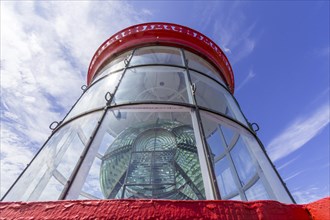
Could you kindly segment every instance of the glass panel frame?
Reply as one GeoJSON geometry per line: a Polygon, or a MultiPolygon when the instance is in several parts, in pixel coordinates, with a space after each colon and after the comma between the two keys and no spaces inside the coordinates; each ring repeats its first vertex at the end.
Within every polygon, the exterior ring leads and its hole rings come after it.
{"type": "Polygon", "coordinates": [[[254,200],[269,200],[270,198],[267,192],[265,187],[262,184],[260,179],[258,179],[252,186],[245,191],[245,195],[246,197],[249,201],[254,200]]]}
{"type": "Polygon", "coordinates": [[[3,201],[28,201],[51,200],[58,199],[65,185],[70,178],[85,147],[87,141],[82,141],[84,135],[86,140],[88,140],[92,133],[92,129],[89,127],[95,127],[100,116],[101,112],[95,112],[90,114],[85,115],[74,120],[60,128],[52,135],[40,150],[37,155],[15,183],[3,199],[3,201]],[[55,199],[55,194],[50,194],[45,191],[52,189],[58,192],[55,199]],[[61,167],[65,168],[66,172],[58,169],[61,167]],[[76,138],[76,142],[72,141],[76,138]],[[70,163],[70,167],[66,166],[70,163]],[[47,195],[51,195],[48,199],[47,195]],[[79,146],[75,143],[79,143],[79,146]],[[66,157],[69,160],[65,160],[66,157]]]}
{"type": "Polygon", "coordinates": [[[112,73],[91,85],[83,94],[65,118],[64,121],[65,122],[72,118],[81,114],[83,114],[92,110],[95,109],[101,108],[106,106],[107,102],[105,98],[106,93],[108,92],[112,94],[113,94],[115,90],[118,85],[119,81],[120,78],[123,73],[123,71],[118,72],[112,73]]]}
{"type": "MultiPolygon", "coordinates": [[[[215,173],[219,172],[216,166],[218,161],[228,158],[229,164],[233,178],[237,188],[240,196],[243,201],[247,199],[245,192],[251,188],[257,181],[260,181],[268,194],[270,199],[276,199],[275,195],[269,181],[265,177],[264,172],[256,157],[252,149],[260,148],[260,146],[251,146],[251,141],[255,140],[251,132],[244,127],[227,118],[204,110],[200,110],[201,117],[204,133],[206,130],[206,135],[212,133],[212,129],[218,129],[219,126],[224,126],[234,131],[237,134],[234,134],[231,143],[225,150],[225,153],[219,156],[214,158],[215,168],[214,167],[215,173]],[[246,153],[247,151],[250,156],[250,162],[253,167],[253,172],[246,178],[242,178],[242,170],[238,167],[237,158],[234,158],[233,152],[243,148],[244,148],[246,153]],[[241,146],[240,149],[236,147],[241,146]]],[[[220,180],[218,180],[218,185],[221,195],[221,199],[232,199],[233,197],[237,198],[237,192],[233,192],[229,193],[224,192],[224,187],[220,180]]],[[[283,185],[280,186],[284,189],[283,185]]]]}
{"type": "Polygon", "coordinates": [[[227,87],[224,81],[216,69],[207,61],[198,55],[196,55],[196,54],[186,50],[184,50],[185,57],[188,62],[188,65],[189,69],[195,70],[205,74],[206,75],[214,79],[220,83],[227,88],[227,87]]]}
{"type": "MultiPolygon", "coordinates": [[[[79,195],[84,196],[87,192],[82,193],[82,187],[81,182],[85,182],[85,178],[86,179],[90,172],[89,170],[93,170],[92,166],[93,162],[98,156],[99,148],[101,148],[100,144],[104,142],[103,138],[106,132],[119,135],[123,135],[124,129],[128,127],[127,123],[118,119],[118,113],[121,112],[120,114],[123,120],[133,119],[134,121],[138,120],[145,123],[148,118],[154,121],[157,119],[150,115],[150,113],[154,114],[155,113],[160,114],[159,116],[164,115],[161,117],[169,117],[168,113],[169,114],[181,114],[186,114],[188,118],[184,117],[180,117],[182,121],[180,123],[186,124],[189,120],[191,125],[195,130],[195,124],[191,121],[191,117],[196,117],[191,113],[191,109],[186,107],[174,106],[166,105],[162,104],[158,105],[144,104],[138,105],[131,105],[119,108],[112,108],[108,110],[104,119],[102,123],[87,155],[67,196],[66,199],[76,199],[79,195]],[[137,116],[136,118],[136,114],[139,114],[143,117],[137,116]],[[118,123],[115,123],[116,120],[119,120],[118,123]]],[[[126,195],[124,190],[120,189],[117,194],[114,198],[122,198],[117,196],[121,193],[125,193],[123,194],[126,195]]],[[[187,166],[187,171],[188,173],[193,170],[192,166],[187,166]]],[[[116,142],[118,137],[109,139],[113,140],[111,147],[116,142]]],[[[200,186],[198,184],[195,186],[191,185],[191,187],[200,187],[204,187],[204,183],[200,186]]],[[[197,143],[199,138],[195,136],[196,132],[194,130],[194,135],[197,143]]],[[[186,190],[185,193],[189,192],[187,186],[182,190],[186,190]]],[[[188,199],[187,194],[181,199],[188,199]]],[[[134,126],[136,126],[140,123],[134,122],[134,126]]],[[[197,149],[202,148],[197,144],[197,149]]],[[[197,199],[203,199],[202,197],[194,198],[197,199]]],[[[198,151],[198,161],[200,156],[198,151]]],[[[96,198],[98,197],[94,195],[90,195],[96,198]]],[[[200,177],[191,177],[192,178],[202,178],[200,177]]],[[[172,119],[179,118],[177,117],[173,117],[172,119]]],[[[170,126],[170,124],[163,126],[170,126]]],[[[198,169],[204,169],[203,167],[198,169]]],[[[164,118],[160,120],[164,120],[164,118]]],[[[128,140],[127,138],[124,140],[128,140]]],[[[153,184],[157,184],[156,182],[153,184]]],[[[204,176],[203,179],[204,182],[204,176]]]]}
{"type": "Polygon", "coordinates": [[[223,157],[222,159],[216,162],[214,167],[217,178],[217,182],[219,187],[220,193],[222,198],[230,198],[231,195],[237,195],[239,192],[239,188],[238,188],[236,183],[235,183],[233,170],[231,169],[230,162],[227,157],[223,157]]]}
{"type": "Polygon", "coordinates": [[[131,51],[127,51],[109,60],[109,63],[104,66],[101,70],[97,72],[92,82],[92,83],[96,83],[96,81],[105,76],[112,73],[122,70],[126,68],[127,64],[133,53],[133,50],[129,50],[131,51]]]}
{"type": "Polygon", "coordinates": [[[206,108],[220,113],[236,120],[248,127],[248,124],[240,109],[231,94],[217,82],[197,72],[193,71],[189,71],[190,77],[193,85],[194,83],[196,89],[195,96],[197,105],[206,108]]]}
{"type": "Polygon", "coordinates": [[[234,165],[239,177],[241,183],[243,187],[249,182],[250,182],[257,172],[257,167],[260,165],[256,165],[254,160],[251,156],[246,146],[243,142],[242,138],[239,138],[238,140],[233,147],[230,152],[234,165]]]}
{"type": "Polygon", "coordinates": [[[112,101],[111,105],[115,105],[127,103],[142,102],[147,102],[151,101],[162,102],[193,103],[186,69],[182,68],[165,66],[143,66],[145,67],[127,68],[112,101]]]}
{"type": "Polygon", "coordinates": [[[144,47],[136,49],[129,65],[130,67],[135,66],[143,65],[158,64],[169,65],[180,66],[184,67],[185,66],[183,60],[182,54],[180,48],[175,47],[159,46],[151,46],[149,47],[144,47]]]}

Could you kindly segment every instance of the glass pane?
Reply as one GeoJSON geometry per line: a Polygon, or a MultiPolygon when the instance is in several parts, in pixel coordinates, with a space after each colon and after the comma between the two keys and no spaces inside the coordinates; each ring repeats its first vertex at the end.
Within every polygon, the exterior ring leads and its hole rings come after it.
{"type": "Polygon", "coordinates": [[[245,194],[247,198],[248,201],[255,200],[268,200],[270,199],[268,194],[260,179],[256,182],[256,183],[247,190],[246,190],[245,194]]]}
{"type": "Polygon", "coordinates": [[[93,82],[94,82],[100,78],[108,74],[116,71],[122,69],[124,69],[126,64],[125,63],[126,61],[127,63],[131,55],[132,51],[129,51],[122,54],[117,57],[111,59],[110,63],[109,63],[105,66],[98,72],[94,78],[93,82]]]}
{"type": "Polygon", "coordinates": [[[100,171],[101,161],[99,158],[95,158],[92,165],[87,177],[85,181],[82,189],[83,193],[83,195],[87,196],[90,199],[99,199],[103,198],[103,196],[101,190],[99,186],[100,184],[99,179],[100,171]]]}
{"type": "Polygon", "coordinates": [[[51,178],[46,187],[43,191],[38,200],[41,201],[47,201],[58,200],[59,197],[61,193],[64,188],[64,185],[59,182],[54,178],[56,177],[51,177],[51,178]]]}
{"type": "MultiPolygon", "coordinates": [[[[233,159],[222,163],[229,164],[231,170],[227,170],[232,172],[229,178],[232,177],[240,191],[240,192],[245,191],[248,187],[250,188],[255,182],[260,180],[267,192],[270,199],[279,200],[280,197],[283,201],[290,202],[290,198],[287,198],[288,194],[284,192],[284,188],[273,168],[266,157],[265,153],[253,135],[244,127],[225,117],[212,113],[200,110],[200,113],[204,132],[207,137],[220,126],[222,130],[227,143],[230,142],[233,147],[225,149],[225,153],[215,159],[215,163],[220,162],[222,158],[233,159]]],[[[218,178],[218,186],[222,188],[221,194],[222,198],[227,199],[237,195],[239,193],[234,193],[230,195],[223,195],[224,188],[221,178],[219,179],[219,168],[214,168],[218,178]]],[[[247,198],[241,193],[240,195],[243,200],[247,198]]]]}
{"type": "Polygon", "coordinates": [[[35,159],[25,171],[4,199],[6,201],[23,201],[52,200],[56,200],[60,194],[63,187],[66,183],[78,161],[85,146],[85,142],[89,139],[92,131],[89,127],[95,127],[97,121],[100,117],[100,111],[77,119],[59,129],[49,140],[35,159]]]}
{"type": "Polygon", "coordinates": [[[240,137],[233,149],[231,151],[231,155],[233,159],[237,173],[238,173],[240,180],[243,186],[249,182],[256,173],[256,169],[254,165],[253,161],[248,150],[247,150],[246,146],[241,137],[240,137]]]}
{"type": "Polygon", "coordinates": [[[270,199],[275,200],[281,201],[287,203],[292,203],[292,201],[285,188],[284,188],[282,183],[275,171],[274,168],[269,161],[269,160],[266,156],[264,151],[258,142],[255,138],[255,137],[250,134],[246,134],[242,137],[248,148],[259,167],[259,168],[263,171],[259,172],[260,180],[264,186],[268,186],[269,187],[264,187],[267,189],[268,195],[270,199]]]}
{"type": "Polygon", "coordinates": [[[72,135],[66,145],[62,147],[62,148],[57,156],[58,160],[59,158],[60,160],[58,163],[57,170],[67,179],[69,178],[79,158],[74,155],[80,155],[84,149],[84,145],[80,139],[77,133],[72,133],[72,135]]]}
{"type": "Polygon", "coordinates": [[[214,158],[224,153],[223,141],[221,136],[219,132],[220,132],[218,127],[210,136],[206,137],[208,145],[210,146],[212,153],[212,154],[214,158]]]}
{"type": "Polygon", "coordinates": [[[242,201],[241,196],[239,194],[235,196],[229,199],[229,200],[242,201]]]}
{"type": "Polygon", "coordinates": [[[196,93],[195,95],[198,105],[208,108],[234,118],[246,125],[247,124],[242,114],[237,106],[232,99],[233,99],[227,90],[214,81],[194,71],[190,71],[191,78],[193,83],[195,83],[196,87],[196,93]]]}
{"type": "Polygon", "coordinates": [[[115,95],[113,102],[113,104],[117,104],[133,102],[138,101],[162,101],[181,102],[188,103],[189,101],[187,90],[186,79],[186,74],[184,69],[172,67],[151,66],[147,67],[144,67],[129,69],[126,71],[118,90],[115,95]]]}
{"type": "Polygon", "coordinates": [[[91,160],[84,161],[88,170],[78,173],[77,178],[81,180],[86,182],[78,194],[86,196],[88,193],[90,198],[100,198],[104,199],[121,198],[148,198],[171,199],[205,199],[205,194],[201,171],[197,152],[197,148],[189,109],[172,106],[141,105],[136,107],[133,106],[125,109],[118,109],[109,110],[100,127],[91,147],[95,153],[91,160]],[[101,161],[96,163],[95,160],[101,161]]]}
{"type": "Polygon", "coordinates": [[[116,86],[117,86],[121,72],[117,72],[110,75],[97,82],[90,87],[88,89],[83,95],[78,102],[73,108],[64,121],[66,121],[71,118],[75,116],[84,112],[86,112],[92,109],[103,107],[107,104],[106,103],[105,96],[107,92],[113,93],[116,86]]]}
{"type": "MultiPolygon", "coordinates": [[[[233,140],[235,132],[235,131],[226,126],[222,125],[221,126],[220,125],[221,131],[225,139],[226,143],[226,145],[229,147],[232,143],[233,145],[233,141],[235,140],[233,140]]],[[[236,141],[236,138],[235,139],[236,141]]]]}
{"type": "Polygon", "coordinates": [[[153,47],[146,47],[138,49],[134,52],[134,55],[130,63],[130,66],[149,64],[166,64],[173,65],[184,66],[182,60],[181,53],[179,49],[168,47],[155,46],[153,47]]]}
{"type": "Polygon", "coordinates": [[[225,149],[225,142],[220,129],[219,125],[213,120],[201,114],[202,123],[204,132],[206,139],[208,145],[211,150],[212,154],[212,160],[214,163],[215,158],[218,157],[224,153],[225,149]]]}
{"type": "Polygon", "coordinates": [[[246,120],[243,115],[240,109],[238,104],[234,99],[232,95],[227,92],[225,93],[224,93],[226,98],[228,102],[228,106],[226,110],[226,114],[230,117],[235,118],[239,121],[241,122],[245,125],[247,125],[246,120]]]}
{"type": "Polygon", "coordinates": [[[98,151],[101,156],[103,156],[105,153],[108,147],[109,146],[111,145],[115,138],[109,133],[108,132],[111,132],[109,131],[107,132],[106,132],[105,132],[103,137],[98,151]]]}
{"type": "Polygon", "coordinates": [[[236,192],[237,194],[237,189],[229,164],[227,157],[224,157],[224,158],[217,162],[216,161],[215,167],[215,171],[217,178],[218,185],[220,190],[220,194],[222,198],[225,198],[232,194],[236,192]]]}
{"type": "Polygon", "coordinates": [[[192,53],[188,51],[185,51],[185,56],[188,61],[188,65],[190,69],[191,68],[201,72],[207,75],[216,80],[222,84],[225,85],[225,84],[220,75],[215,69],[212,65],[205,60],[199,56],[192,53]]]}
{"type": "Polygon", "coordinates": [[[37,199],[49,179],[51,176],[52,175],[48,172],[47,171],[47,165],[45,164],[41,165],[41,166],[36,174],[33,179],[32,178],[30,184],[27,184],[23,192],[23,195],[21,195],[21,200],[35,200],[36,197],[37,199]]]}

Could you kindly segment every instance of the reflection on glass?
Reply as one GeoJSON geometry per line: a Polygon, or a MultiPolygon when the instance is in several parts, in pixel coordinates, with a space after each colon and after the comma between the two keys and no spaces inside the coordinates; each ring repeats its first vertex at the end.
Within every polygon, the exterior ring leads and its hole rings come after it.
{"type": "Polygon", "coordinates": [[[90,87],[88,89],[83,95],[68,115],[65,119],[64,121],[66,121],[71,118],[77,115],[92,109],[103,107],[107,104],[106,103],[105,96],[107,92],[113,93],[114,90],[118,83],[121,72],[117,72],[108,76],[97,82],[90,87]]]}
{"type": "Polygon", "coordinates": [[[269,183],[263,178],[263,173],[257,171],[262,169],[254,156],[250,153],[251,149],[260,149],[260,147],[253,136],[248,134],[243,127],[235,125],[235,122],[218,115],[201,111],[201,118],[204,132],[206,137],[207,143],[210,147],[212,152],[212,159],[214,163],[214,170],[217,177],[217,181],[220,193],[222,199],[241,200],[249,200],[264,199],[266,194],[268,197],[270,191],[266,191],[265,186],[269,183]],[[219,153],[219,148],[212,147],[214,146],[218,147],[222,142],[224,147],[219,153]],[[218,136],[213,136],[218,133],[223,134],[218,136]]]}
{"type": "Polygon", "coordinates": [[[21,196],[21,200],[34,200],[40,196],[41,191],[51,176],[50,173],[47,173],[47,166],[48,165],[44,164],[40,166],[38,171],[34,177],[33,179],[32,177],[30,184],[27,184],[25,188],[25,190],[21,196]],[[48,176],[45,178],[46,174],[48,176]]]}
{"type": "Polygon", "coordinates": [[[231,198],[229,198],[229,200],[233,200],[240,201],[242,200],[240,195],[239,194],[231,198]]]}
{"type": "Polygon", "coordinates": [[[235,132],[235,131],[227,126],[223,125],[220,126],[221,130],[221,131],[225,139],[225,140],[227,147],[230,147],[232,143],[234,140],[233,140],[235,132]]]}
{"type": "Polygon", "coordinates": [[[61,193],[64,188],[64,185],[62,184],[52,176],[44,190],[42,192],[38,200],[41,201],[47,201],[58,200],[61,193]]]}
{"type": "Polygon", "coordinates": [[[125,68],[126,64],[126,62],[127,64],[132,53],[132,51],[129,51],[122,54],[117,57],[113,58],[110,63],[109,63],[100,70],[99,73],[96,74],[96,76],[93,81],[94,82],[99,79],[108,74],[124,68],[125,68]]]}
{"type": "Polygon", "coordinates": [[[207,75],[216,80],[222,84],[225,85],[225,84],[220,75],[215,69],[212,65],[202,58],[188,51],[185,51],[185,56],[188,61],[188,67],[201,72],[207,75]]]}
{"type": "Polygon", "coordinates": [[[217,177],[217,181],[220,189],[220,193],[223,198],[224,198],[236,192],[237,192],[237,188],[233,178],[232,172],[230,167],[228,159],[225,156],[224,158],[220,160],[221,161],[215,163],[215,172],[217,177]]]}
{"type": "Polygon", "coordinates": [[[212,155],[214,157],[216,157],[224,153],[223,139],[220,132],[219,128],[218,128],[206,138],[207,140],[207,142],[211,149],[212,155]]]}
{"type": "Polygon", "coordinates": [[[233,99],[227,90],[222,87],[214,81],[194,71],[190,71],[192,81],[196,86],[196,95],[195,95],[198,105],[208,108],[234,118],[246,125],[247,125],[246,121],[243,116],[237,105],[233,100],[233,99]]]}
{"type": "Polygon", "coordinates": [[[256,174],[256,169],[253,163],[253,161],[241,137],[239,139],[231,152],[232,158],[240,179],[240,180],[243,186],[244,185],[256,174]]]}
{"type": "Polygon", "coordinates": [[[61,160],[57,162],[57,170],[63,175],[65,179],[69,178],[79,158],[74,155],[80,155],[84,149],[84,145],[80,139],[78,135],[73,133],[72,136],[74,137],[70,137],[70,141],[68,141],[66,145],[65,144],[57,155],[57,157],[61,160]]]}
{"type": "Polygon", "coordinates": [[[99,178],[100,172],[101,161],[99,158],[95,158],[92,165],[88,175],[84,183],[81,194],[86,196],[87,198],[92,199],[99,199],[103,198],[103,196],[100,187],[99,188],[100,182],[99,178]]]}
{"type": "Polygon", "coordinates": [[[159,46],[154,46],[152,47],[146,47],[138,49],[134,52],[134,55],[130,63],[130,66],[149,64],[163,64],[174,65],[183,66],[183,64],[180,50],[175,48],[159,46]]]}
{"type": "Polygon", "coordinates": [[[245,194],[248,200],[266,200],[270,199],[268,194],[266,190],[261,181],[262,180],[258,180],[254,185],[247,190],[246,190],[245,194]]]}
{"type": "Polygon", "coordinates": [[[95,145],[97,153],[91,166],[80,195],[89,198],[103,198],[107,199],[116,198],[148,198],[171,199],[205,199],[204,186],[197,151],[194,133],[192,126],[190,113],[182,110],[176,111],[177,107],[172,108],[166,107],[147,106],[147,108],[136,107],[129,110],[109,110],[99,130],[99,133],[95,139],[91,148],[95,145]],[[97,187],[97,180],[100,181],[97,187]]]}
{"type": "Polygon", "coordinates": [[[126,103],[137,101],[165,101],[180,102],[189,103],[188,93],[187,95],[186,75],[185,70],[180,68],[170,67],[151,66],[149,67],[142,67],[130,69],[127,70],[121,82],[118,90],[115,95],[113,102],[113,104],[117,104],[126,103]]]}
{"type": "Polygon", "coordinates": [[[108,132],[111,132],[109,131],[105,133],[104,134],[104,135],[101,142],[100,146],[98,150],[98,152],[100,155],[104,155],[108,147],[109,146],[111,145],[115,138],[109,133],[108,132]]]}
{"type": "Polygon", "coordinates": [[[91,127],[95,127],[97,121],[100,117],[100,111],[77,119],[59,129],[49,140],[35,159],[29,166],[15,184],[10,192],[5,196],[4,201],[20,201],[57,200],[68,179],[71,175],[74,168],[81,155],[86,143],[90,136],[92,131],[91,127]]]}
{"type": "Polygon", "coordinates": [[[234,99],[232,95],[228,92],[226,91],[224,94],[228,102],[228,106],[226,110],[226,115],[227,115],[232,118],[236,118],[239,121],[245,125],[248,125],[245,118],[244,117],[240,109],[238,104],[234,99]]]}

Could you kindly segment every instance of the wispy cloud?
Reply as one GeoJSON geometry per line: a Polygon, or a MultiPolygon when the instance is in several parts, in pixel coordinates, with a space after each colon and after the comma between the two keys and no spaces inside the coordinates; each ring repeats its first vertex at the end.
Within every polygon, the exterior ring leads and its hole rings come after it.
{"type": "Polygon", "coordinates": [[[298,204],[306,204],[320,199],[325,197],[325,195],[328,195],[328,197],[330,192],[329,189],[329,185],[325,186],[321,188],[314,185],[309,185],[309,186],[302,188],[297,188],[292,190],[292,194],[298,204]]]}
{"type": "Polygon", "coordinates": [[[311,107],[317,103],[321,100],[323,99],[330,100],[330,88],[329,86],[323,90],[310,104],[311,107]]]}
{"type": "Polygon", "coordinates": [[[211,28],[213,30],[212,39],[215,40],[226,53],[230,60],[233,65],[252,53],[256,45],[258,36],[260,33],[260,31],[256,31],[257,22],[247,23],[247,19],[242,8],[243,4],[239,1],[233,2],[220,1],[216,1],[211,3],[209,3],[202,12],[202,18],[199,25],[205,29],[211,28]],[[212,20],[212,19],[216,13],[217,20],[212,20]]]}
{"type": "Polygon", "coordinates": [[[145,17],[152,13],[146,10],[138,12],[127,3],[123,2],[90,2],[86,1],[80,2],[51,2],[47,1],[27,2],[8,2],[1,2],[1,167],[1,196],[5,192],[32,157],[51,132],[44,131],[53,120],[60,121],[81,94],[80,86],[85,83],[88,64],[97,47],[115,32],[130,25],[144,21],[145,17]]]}
{"type": "Polygon", "coordinates": [[[299,149],[305,145],[309,141],[319,134],[329,123],[330,118],[329,107],[328,103],[326,103],[307,116],[301,117],[295,121],[286,128],[276,137],[268,144],[267,149],[270,157],[274,162],[285,157],[299,149]]]}
{"type": "Polygon", "coordinates": [[[281,166],[277,167],[277,171],[278,169],[279,171],[291,164],[298,159],[301,155],[299,155],[297,156],[283,164],[281,166]]]}
{"type": "Polygon", "coordinates": [[[287,182],[292,179],[296,177],[302,173],[306,171],[307,170],[301,170],[297,172],[295,172],[295,173],[290,175],[290,176],[285,178],[284,181],[285,182],[287,182]]]}
{"type": "Polygon", "coordinates": [[[321,48],[319,48],[314,50],[315,55],[320,56],[327,57],[328,59],[330,52],[330,46],[328,45],[326,46],[325,46],[321,48]]]}
{"type": "Polygon", "coordinates": [[[256,76],[256,75],[252,69],[250,69],[247,76],[245,78],[237,87],[235,90],[236,90],[236,93],[244,86],[252,79],[256,76]]]}

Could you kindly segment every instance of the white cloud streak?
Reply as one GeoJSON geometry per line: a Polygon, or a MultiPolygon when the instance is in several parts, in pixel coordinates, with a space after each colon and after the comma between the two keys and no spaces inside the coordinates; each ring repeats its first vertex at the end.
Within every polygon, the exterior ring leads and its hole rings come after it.
{"type": "Polygon", "coordinates": [[[289,180],[293,179],[298,176],[302,173],[306,171],[307,170],[303,170],[296,172],[290,176],[284,179],[284,182],[288,182],[289,180]]]}
{"type": "Polygon", "coordinates": [[[316,49],[315,48],[314,54],[315,52],[315,55],[326,57],[328,58],[330,53],[330,47],[329,45],[322,48],[316,49]]]}
{"type": "Polygon", "coordinates": [[[295,161],[301,156],[299,155],[290,160],[278,167],[277,166],[277,170],[279,170],[279,171],[283,169],[291,164],[295,161]]]}
{"type": "Polygon", "coordinates": [[[279,160],[287,156],[296,151],[305,145],[309,141],[319,134],[329,123],[330,117],[329,107],[328,102],[322,106],[314,111],[312,114],[302,117],[295,121],[285,129],[276,137],[268,144],[267,149],[269,155],[272,160],[275,161],[279,160]]]}
{"type": "Polygon", "coordinates": [[[203,19],[201,19],[200,24],[202,27],[207,28],[212,27],[213,30],[212,39],[221,46],[226,53],[230,60],[233,65],[243,59],[252,53],[256,45],[257,39],[255,35],[260,33],[256,31],[256,22],[252,23],[247,23],[247,19],[242,9],[242,4],[237,1],[233,3],[214,1],[216,2],[209,3],[202,12],[203,19]],[[217,20],[213,21],[212,18],[216,14],[217,20]]]}
{"type": "Polygon", "coordinates": [[[235,90],[236,90],[236,93],[241,89],[252,79],[253,79],[256,75],[252,69],[251,68],[248,74],[243,81],[239,84],[235,90]]]}
{"type": "Polygon", "coordinates": [[[100,44],[117,31],[130,25],[143,22],[143,18],[153,13],[147,10],[137,12],[126,2],[105,1],[91,2],[87,1],[71,2],[54,2],[50,1],[24,2],[1,2],[1,7],[1,165],[1,179],[0,183],[1,187],[0,195],[2,196],[40,147],[50,133],[47,126],[54,120],[60,121],[81,94],[80,86],[86,82],[86,72],[91,58],[100,44]]]}
{"type": "Polygon", "coordinates": [[[325,197],[325,195],[328,195],[329,197],[329,185],[325,186],[321,188],[314,185],[310,185],[304,188],[297,188],[293,190],[292,189],[292,194],[298,204],[305,204],[316,201],[320,199],[325,197]]]}
{"type": "MultiPolygon", "coordinates": [[[[215,1],[213,2],[208,2],[205,8],[202,12],[202,19],[200,19],[200,26],[206,29],[212,29],[214,33],[210,36],[223,50],[228,58],[232,66],[251,55],[253,52],[257,44],[257,40],[260,36],[262,32],[260,25],[258,28],[257,21],[249,22],[243,10],[244,4],[238,1],[233,2],[219,1],[215,1]],[[218,18],[216,20],[212,20],[213,16],[218,18]]],[[[237,93],[244,86],[248,84],[255,75],[251,69],[246,78],[242,82],[238,82],[238,86],[234,89],[237,93]]]]}

